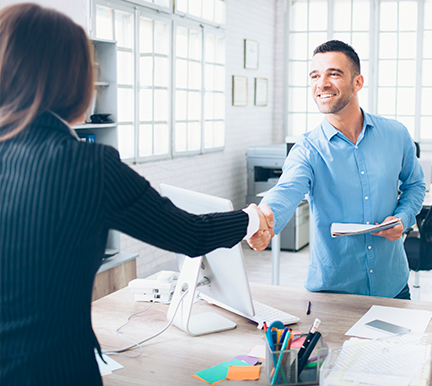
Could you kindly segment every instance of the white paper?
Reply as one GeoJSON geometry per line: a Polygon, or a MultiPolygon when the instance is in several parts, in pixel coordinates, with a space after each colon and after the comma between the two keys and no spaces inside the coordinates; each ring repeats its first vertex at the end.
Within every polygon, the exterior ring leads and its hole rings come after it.
{"type": "Polygon", "coordinates": [[[336,237],[354,235],[368,233],[374,233],[383,230],[391,228],[395,226],[399,223],[399,218],[394,219],[390,220],[381,224],[375,225],[370,225],[350,223],[331,223],[331,233],[332,237],[336,237]]]}
{"type": "Polygon", "coordinates": [[[105,375],[119,369],[121,369],[125,366],[123,366],[108,356],[109,355],[102,354],[103,359],[108,363],[104,363],[101,359],[97,351],[95,351],[95,355],[97,363],[98,363],[99,369],[101,375],[105,375]]]}
{"type": "Polygon", "coordinates": [[[347,331],[345,335],[374,339],[379,338],[389,337],[389,333],[375,330],[365,326],[365,324],[373,320],[378,319],[410,329],[413,333],[424,333],[429,323],[432,316],[432,312],[423,310],[419,310],[398,308],[373,305],[365,315],[352,327],[347,331]]]}
{"type": "Polygon", "coordinates": [[[250,356],[258,358],[265,359],[266,355],[266,346],[264,345],[256,345],[248,354],[248,356],[250,356]]]}

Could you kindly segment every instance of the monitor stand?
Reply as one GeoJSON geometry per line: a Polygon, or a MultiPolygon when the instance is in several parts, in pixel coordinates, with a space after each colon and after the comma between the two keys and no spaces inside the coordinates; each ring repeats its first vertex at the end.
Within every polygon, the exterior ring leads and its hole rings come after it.
{"type": "Polygon", "coordinates": [[[218,314],[212,312],[208,312],[192,316],[191,313],[194,301],[198,278],[202,263],[205,257],[201,256],[195,258],[185,257],[185,259],[167,315],[167,319],[171,320],[178,305],[178,309],[173,324],[184,331],[193,336],[196,336],[233,329],[237,326],[235,323],[225,318],[218,314]],[[189,290],[179,305],[180,300],[182,296],[187,289],[189,290]]]}

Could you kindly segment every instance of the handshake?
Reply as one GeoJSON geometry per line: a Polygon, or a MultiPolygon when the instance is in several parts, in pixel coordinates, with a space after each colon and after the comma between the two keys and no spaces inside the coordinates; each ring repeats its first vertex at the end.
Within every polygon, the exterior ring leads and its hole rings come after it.
{"type": "Polygon", "coordinates": [[[260,223],[258,231],[251,237],[247,241],[250,247],[256,251],[261,251],[265,249],[268,245],[271,239],[274,235],[273,226],[274,228],[274,216],[269,206],[263,204],[258,208],[256,204],[250,204],[248,208],[255,208],[259,216],[260,223]]]}

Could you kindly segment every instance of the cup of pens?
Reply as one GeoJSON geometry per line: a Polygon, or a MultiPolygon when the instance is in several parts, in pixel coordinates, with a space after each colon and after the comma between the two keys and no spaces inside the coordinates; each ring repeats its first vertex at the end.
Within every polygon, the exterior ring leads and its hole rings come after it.
{"type": "Polygon", "coordinates": [[[319,371],[328,353],[328,347],[321,335],[317,330],[319,320],[314,322],[309,334],[296,335],[287,328],[281,325],[282,328],[275,327],[273,322],[265,333],[266,337],[266,354],[265,369],[270,385],[300,385],[317,384],[319,380],[319,371]],[[294,348],[293,345],[298,347],[300,345],[292,343],[297,340],[299,342],[303,342],[301,348],[294,348]]]}

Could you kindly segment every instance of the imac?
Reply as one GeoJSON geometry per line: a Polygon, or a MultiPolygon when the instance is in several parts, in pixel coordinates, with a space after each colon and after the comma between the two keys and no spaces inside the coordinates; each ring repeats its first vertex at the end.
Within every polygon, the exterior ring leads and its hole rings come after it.
{"type": "MultiPolygon", "coordinates": [[[[286,324],[296,323],[299,318],[253,301],[245,268],[241,244],[240,243],[231,248],[219,248],[203,256],[193,258],[182,255],[177,255],[179,263],[183,262],[175,291],[166,317],[170,320],[178,307],[173,323],[178,327],[191,335],[196,336],[236,328],[235,323],[215,313],[212,312],[191,316],[193,304],[197,297],[254,321],[258,324],[257,328],[262,328],[263,321],[272,322],[271,318],[264,315],[257,315],[256,310],[257,306],[271,312],[277,318],[286,324]]],[[[164,184],[160,184],[161,195],[167,197],[178,207],[194,214],[202,214],[216,212],[224,212],[233,210],[232,204],[229,200],[164,184]]]]}

